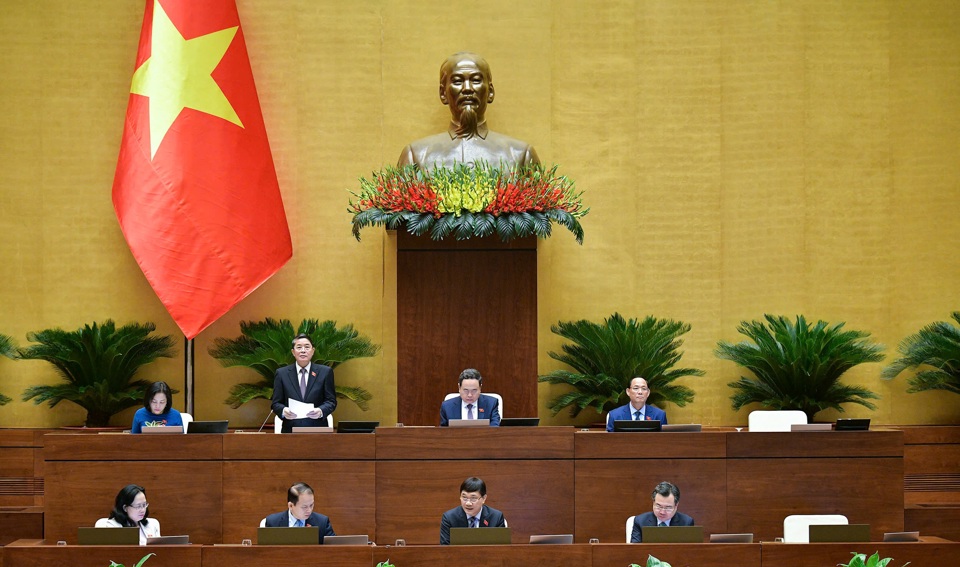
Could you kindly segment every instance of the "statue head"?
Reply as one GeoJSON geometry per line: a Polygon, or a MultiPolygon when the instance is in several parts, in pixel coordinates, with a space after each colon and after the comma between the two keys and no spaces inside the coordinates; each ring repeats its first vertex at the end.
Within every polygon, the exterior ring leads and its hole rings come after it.
{"type": "Polygon", "coordinates": [[[494,101],[494,87],[492,81],[492,74],[486,61],[477,54],[469,52],[459,52],[448,57],[441,66],[439,91],[441,102],[449,106],[458,137],[470,138],[477,134],[477,125],[483,122],[487,105],[494,101]]]}

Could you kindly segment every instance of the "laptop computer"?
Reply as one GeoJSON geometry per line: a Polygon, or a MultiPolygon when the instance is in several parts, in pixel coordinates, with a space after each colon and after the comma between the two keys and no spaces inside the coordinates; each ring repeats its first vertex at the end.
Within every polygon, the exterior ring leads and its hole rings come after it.
{"type": "Polygon", "coordinates": [[[531,535],[529,543],[532,544],[573,544],[573,534],[550,534],[548,535],[531,535]]]}
{"type": "Polygon", "coordinates": [[[615,432],[636,432],[661,431],[662,427],[660,420],[615,420],[613,430],[615,432]]]}
{"type": "Polygon", "coordinates": [[[472,420],[460,419],[449,419],[448,422],[449,427],[485,427],[489,426],[489,419],[476,419],[472,420]]]}
{"type": "Polygon", "coordinates": [[[809,525],[809,542],[814,543],[837,542],[870,542],[870,528],[869,524],[826,524],[822,525],[809,525]]]}
{"type": "Polygon", "coordinates": [[[167,536],[146,537],[146,545],[184,545],[189,544],[189,535],[171,535],[167,536]]]}
{"type": "Polygon", "coordinates": [[[491,527],[486,528],[450,528],[450,545],[502,545],[511,543],[511,528],[507,527],[491,527]]]}
{"type": "Polygon", "coordinates": [[[365,534],[358,535],[344,535],[324,536],[324,545],[352,545],[367,546],[369,543],[369,537],[365,534]]]}
{"type": "Polygon", "coordinates": [[[539,417],[518,417],[514,418],[502,418],[499,425],[500,427],[509,426],[514,426],[533,427],[538,426],[540,419],[539,417]]]}
{"type": "Polygon", "coordinates": [[[319,527],[313,526],[309,527],[290,528],[288,527],[259,527],[257,534],[257,545],[318,545],[319,541],[319,527]]]}
{"type": "Polygon", "coordinates": [[[752,543],[754,538],[753,533],[719,533],[710,535],[710,543],[752,543]]]}
{"type": "Polygon", "coordinates": [[[884,534],[883,542],[917,542],[920,540],[919,531],[912,531],[908,532],[888,532],[884,534]]]}
{"type": "Polygon", "coordinates": [[[652,526],[642,526],[642,543],[702,543],[704,540],[702,526],[668,526],[664,527],[652,526]]]}
{"type": "Polygon", "coordinates": [[[860,431],[869,430],[870,418],[842,418],[837,420],[835,430],[838,431],[860,431]]]}
{"type": "Polygon", "coordinates": [[[78,527],[78,543],[81,545],[139,545],[139,528],[135,527],[109,528],[82,527],[78,527]]]}
{"type": "Polygon", "coordinates": [[[141,427],[141,433],[146,434],[183,434],[183,426],[152,426],[148,427],[141,427]]]}
{"type": "Polygon", "coordinates": [[[214,421],[192,421],[187,424],[187,434],[222,434],[227,433],[228,425],[228,420],[218,420],[214,421]]]}
{"type": "Polygon", "coordinates": [[[662,431],[667,432],[702,432],[702,424],[664,424],[661,428],[662,431]]]}
{"type": "Polygon", "coordinates": [[[339,421],[337,424],[337,433],[373,433],[380,423],[379,421],[339,421]]]}

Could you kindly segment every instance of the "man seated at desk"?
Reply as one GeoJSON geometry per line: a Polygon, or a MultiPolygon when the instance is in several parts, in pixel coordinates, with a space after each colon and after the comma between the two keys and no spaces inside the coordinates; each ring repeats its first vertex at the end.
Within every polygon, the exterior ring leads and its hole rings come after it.
{"type": "Polygon", "coordinates": [[[469,477],[462,482],[460,489],[460,505],[444,513],[441,520],[440,545],[450,545],[450,528],[471,528],[506,527],[507,523],[501,511],[483,505],[486,499],[486,486],[482,479],[475,477],[469,477]]]}
{"type": "Polygon", "coordinates": [[[314,490],[304,482],[299,482],[288,488],[288,510],[267,516],[264,523],[264,527],[319,527],[319,544],[323,545],[325,536],[332,536],[336,535],[327,516],[314,512],[314,490]]]}
{"type": "Polygon", "coordinates": [[[641,377],[636,377],[631,380],[626,392],[630,399],[630,403],[610,411],[607,420],[606,431],[612,432],[614,428],[614,421],[621,420],[659,420],[662,426],[668,424],[666,413],[655,406],[645,404],[651,392],[645,379],[641,377]]]}
{"type": "Polygon", "coordinates": [[[635,516],[631,539],[631,543],[642,543],[642,526],[694,526],[694,518],[677,511],[680,497],[680,491],[676,486],[668,482],[664,481],[658,484],[652,492],[653,506],[652,512],[646,512],[635,516]]]}
{"type": "Polygon", "coordinates": [[[440,427],[449,426],[449,419],[463,419],[467,420],[482,419],[489,419],[489,426],[498,426],[500,422],[500,417],[497,399],[481,394],[482,378],[478,370],[471,368],[463,371],[459,378],[459,397],[449,399],[443,402],[440,409],[440,427]]]}

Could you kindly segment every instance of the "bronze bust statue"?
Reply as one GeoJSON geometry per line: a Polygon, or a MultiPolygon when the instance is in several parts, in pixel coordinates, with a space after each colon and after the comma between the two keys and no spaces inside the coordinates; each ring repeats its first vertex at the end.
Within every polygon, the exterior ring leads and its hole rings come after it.
{"type": "Polygon", "coordinates": [[[495,93],[489,66],[483,58],[471,52],[460,52],[448,57],[441,66],[439,91],[441,103],[450,107],[451,123],[447,132],[427,137],[412,143],[403,150],[398,161],[399,166],[415,164],[426,170],[439,166],[452,167],[454,163],[473,163],[477,161],[484,161],[493,166],[509,167],[539,164],[539,159],[533,147],[525,142],[489,130],[485,118],[486,106],[493,103],[495,93]]]}

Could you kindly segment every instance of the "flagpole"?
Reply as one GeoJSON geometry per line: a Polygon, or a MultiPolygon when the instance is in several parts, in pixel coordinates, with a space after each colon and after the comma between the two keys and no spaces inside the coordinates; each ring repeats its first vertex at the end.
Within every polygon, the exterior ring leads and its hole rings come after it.
{"type": "Polygon", "coordinates": [[[194,343],[193,339],[185,339],[185,346],[184,350],[185,354],[184,381],[185,412],[195,416],[194,409],[194,343]]]}

